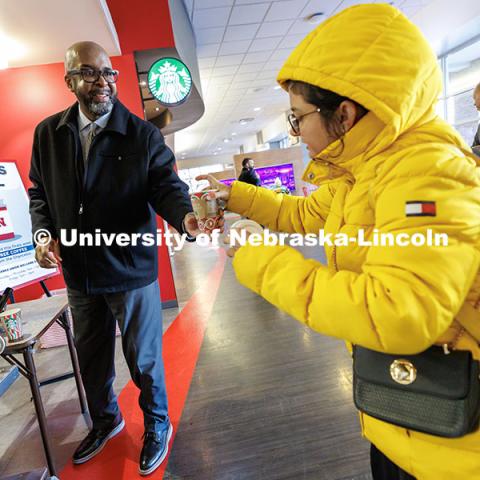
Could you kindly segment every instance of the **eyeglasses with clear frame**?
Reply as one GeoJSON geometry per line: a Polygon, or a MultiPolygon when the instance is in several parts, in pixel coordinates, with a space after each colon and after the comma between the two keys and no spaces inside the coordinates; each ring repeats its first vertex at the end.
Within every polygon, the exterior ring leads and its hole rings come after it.
{"type": "Polygon", "coordinates": [[[320,113],[321,109],[317,108],[316,110],[309,112],[306,113],[302,115],[298,116],[292,113],[289,114],[287,118],[289,123],[292,130],[295,135],[299,135],[300,133],[300,122],[304,117],[314,113],[320,113]]]}
{"type": "Polygon", "coordinates": [[[119,75],[119,71],[110,69],[97,70],[92,68],[82,68],[77,70],[71,70],[66,73],[69,75],[80,75],[83,81],[87,83],[94,83],[98,81],[101,75],[107,83],[116,83],[119,75]]]}

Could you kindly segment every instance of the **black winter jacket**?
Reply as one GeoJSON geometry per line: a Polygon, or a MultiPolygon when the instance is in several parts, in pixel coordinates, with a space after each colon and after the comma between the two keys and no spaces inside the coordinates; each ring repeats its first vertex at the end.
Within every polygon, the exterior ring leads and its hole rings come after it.
{"type": "MultiPolygon", "coordinates": [[[[95,135],[89,151],[88,166],[85,172],[78,127],[78,103],[42,121],[35,130],[30,175],[33,186],[29,189],[32,232],[42,228],[48,229],[54,238],[58,238],[62,229],[78,229],[79,233],[94,233],[97,228],[103,233],[150,233],[156,235],[156,212],[175,228],[183,233],[182,221],[187,213],[192,211],[187,185],[180,180],[174,169],[174,156],[156,127],[132,114],[117,100],[105,129],[95,135]]],[[[145,246],[140,243],[122,248],[114,243],[110,246],[92,246],[86,247],[61,245],[62,267],[67,286],[91,294],[125,291],[148,285],[158,277],[157,246],[145,246]]]]}
{"type": "Polygon", "coordinates": [[[239,175],[238,181],[244,182],[255,186],[260,186],[261,182],[260,178],[253,168],[252,169],[244,167],[241,172],[240,177],[239,175]]]}

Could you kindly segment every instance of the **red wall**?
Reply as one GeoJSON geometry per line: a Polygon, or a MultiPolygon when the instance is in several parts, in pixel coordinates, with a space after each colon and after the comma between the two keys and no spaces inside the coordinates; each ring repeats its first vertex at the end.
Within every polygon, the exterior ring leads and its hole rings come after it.
{"type": "MultiPolygon", "coordinates": [[[[0,70],[0,89],[2,101],[0,111],[0,159],[16,160],[21,176],[27,189],[30,184],[28,177],[34,129],[38,123],[48,116],[63,110],[76,101],[75,97],[67,88],[64,82],[64,64],[55,64],[0,70]]],[[[112,57],[112,66],[120,71],[118,83],[119,99],[134,113],[143,119],[143,111],[133,55],[112,57]]],[[[161,246],[159,250],[159,278],[163,301],[176,300],[176,295],[167,247],[161,246]]],[[[39,285],[35,285],[16,290],[15,294],[16,302],[37,298],[43,293],[39,285]]],[[[46,281],[50,289],[64,288],[63,276],[58,275],[46,281]]]]}
{"type": "Polygon", "coordinates": [[[122,53],[130,53],[143,50],[174,47],[175,45],[168,0],[134,0],[107,0],[107,4],[112,17],[119,40],[122,53]]]}

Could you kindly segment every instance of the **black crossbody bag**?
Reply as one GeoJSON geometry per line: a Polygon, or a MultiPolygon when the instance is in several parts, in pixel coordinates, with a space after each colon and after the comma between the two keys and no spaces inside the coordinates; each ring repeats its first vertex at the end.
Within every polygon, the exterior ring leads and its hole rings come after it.
{"type": "Polygon", "coordinates": [[[359,410],[371,416],[392,424],[436,436],[454,438],[463,436],[475,430],[478,426],[480,414],[480,395],[479,362],[473,359],[469,351],[454,351],[446,353],[441,347],[434,346],[419,354],[413,355],[398,355],[381,353],[354,345],[353,358],[354,371],[353,380],[353,389],[354,403],[359,410]]]}

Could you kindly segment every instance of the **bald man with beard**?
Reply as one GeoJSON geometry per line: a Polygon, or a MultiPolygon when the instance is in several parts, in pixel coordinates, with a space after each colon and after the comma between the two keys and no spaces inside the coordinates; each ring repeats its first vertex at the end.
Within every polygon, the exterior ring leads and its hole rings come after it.
{"type": "Polygon", "coordinates": [[[43,228],[50,232],[52,239],[48,244],[35,246],[38,264],[46,268],[62,267],[73,317],[76,345],[93,428],[80,444],[73,455],[74,464],[85,463],[100,452],[108,440],[119,433],[125,426],[112,385],[115,377],[114,360],[116,323],[120,326],[124,354],[133,380],[140,391],[139,403],[144,415],[144,442],[140,457],[139,473],[143,475],[151,474],[166,457],[172,429],[168,414],[162,353],[162,315],[158,279],[157,247],[134,242],[126,246],[103,244],[83,247],[73,242],[59,242],[60,232],[64,228],[73,239],[73,231],[92,234],[99,230],[107,234],[156,234],[156,213],[192,241],[198,230],[186,186],[174,171],[174,157],[157,128],[132,114],[117,98],[117,80],[119,72],[113,69],[109,56],[102,47],[92,42],[82,42],[72,45],[65,54],[65,84],[78,100],[71,107],[44,120],[35,129],[30,175],[33,186],[29,190],[33,232],[43,228]]]}

